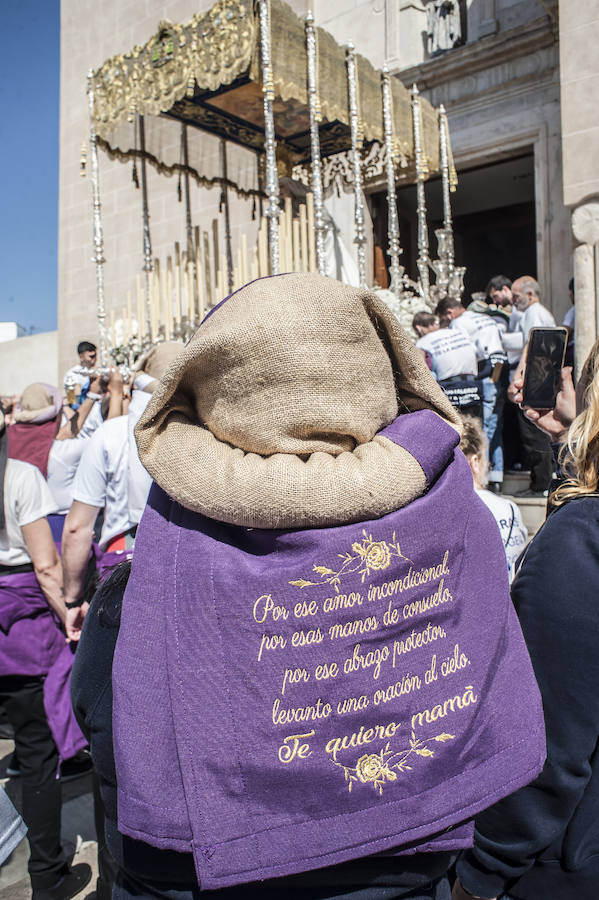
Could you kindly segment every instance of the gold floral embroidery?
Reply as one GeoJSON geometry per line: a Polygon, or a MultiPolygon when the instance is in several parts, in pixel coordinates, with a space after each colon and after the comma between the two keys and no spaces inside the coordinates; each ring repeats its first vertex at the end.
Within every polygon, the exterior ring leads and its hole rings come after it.
{"type": "Polygon", "coordinates": [[[413,754],[423,757],[434,758],[435,752],[425,745],[432,741],[439,742],[444,742],[454,739],[455,735],[443,733],[431,738],[419,741],[412,730],[409,747],[395,753],[389,749],[389,741],[379,753],[370,753],[364,754],[359,758],[354,766],[348,766],[334,760],[330,761],[343,770],[349,793],[355,783],[371,784],[378,793],[382,796],[384,786],[389,782],[397,781],[397,773],[403,774],[412,770],[412,766],[408,765],[406,761],[413,754]]]}
{"type": "Polygon", "coordinates": [[[404,559],[413,564],[413,561],[402,553],[394,531],[391,541],[379,540],[374,540],[372,534],[368,534],[363,530],[363,540],[352,544],[352,553],[337,554],[343,561],[341,567],[336,570],[323,565],[314,565],[312,570],[320,576],[321,581],[313,581],[301,578],[288,583],[301,588],[326,584],[331,584],[338,594],[341,578],[357,571],[361,576],[362,583],[372,571],[383,570],[388,568],[393,557],[404,559]]]}

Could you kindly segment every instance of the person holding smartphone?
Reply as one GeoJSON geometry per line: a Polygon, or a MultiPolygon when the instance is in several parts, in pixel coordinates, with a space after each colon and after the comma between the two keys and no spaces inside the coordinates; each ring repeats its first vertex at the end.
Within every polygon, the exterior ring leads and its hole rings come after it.
{"type": "MultiPolygon", "coordinates": [[[[534,782],[482,813],[477,819],[474,848],[464,853],[457,864],[458,879],[453,888],[453,900],[477,898],[587,900],[595,899],[599,882],[599,824],[596,813],[599,796],[599,761],[596,751],[599,734],[599,696],[596,690],[599,667],[595,644],[599,638],[599,622],[596,612],[596,585],[599,573],[599,341],[591,351],[575,392],[570,367],[563,367],[555,405],[550,409],[523,408],[526,418],[549,437],[554,444],[561,444],[562,481],[551,497],[554,510],[526,550],[511,591],[543,699],[547,739],[547,761],[542,772],[534,782]]],[[[516,398],[522,402],[523,374],[516,375],[516,398]]]]}

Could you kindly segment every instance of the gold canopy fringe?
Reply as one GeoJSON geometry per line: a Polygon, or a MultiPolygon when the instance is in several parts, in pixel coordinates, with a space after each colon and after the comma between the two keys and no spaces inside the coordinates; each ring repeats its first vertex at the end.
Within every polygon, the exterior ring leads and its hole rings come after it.
{"type": "MultiPolygon", "coordinates": [[[[262,83],[257,22],[251,0],[219,0],[208,12],[196,15],[185,25],[162,22],[156,35],[143,46],[136,46],[130,53],[117,55],[106,62],[93,75],[94,99],[94,123],[97,134],[110,144],[111,135],[121,125],[136,114],[157,116],[171,109],[175,103],[187,97],[194,84],[201,90],[214,91],[247,73],[253,82],[262,83]]],[[[275,93],[285,102],[293,99],[308,106],[304,23],[282,0],[271,0],[271,28],[277,39],[272,42],[272,70],[275,93]]],[[[345,62],[345,51],[327,31],[318,28],[320,101],[323,119],[349,124],[345,62]]],[[[379,70],[359,55],[359,85],[365,141],[382,141],[383,133],[379,70]]],[[[413,160],[413,145],[410,94],[395,77],[392,81],[393,113],[400,152],[409,160],[413,160]]],[[[422,99],[423,132],[431,175],[439,171],[437,114],[429,103],[422,99]]]]}

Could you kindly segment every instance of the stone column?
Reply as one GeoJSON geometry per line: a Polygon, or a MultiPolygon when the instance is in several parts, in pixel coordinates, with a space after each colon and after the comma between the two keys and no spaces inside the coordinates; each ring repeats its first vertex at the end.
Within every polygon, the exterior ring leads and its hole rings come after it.
{"type": "Polygon", "coordinates": [[[575,303],[575,321],[576,375],[580,373],[582,365],[599,334],[599,202],[587,202],[576,208],[572,214],[572,231],[578,244],[574,251],[575,303]]]}

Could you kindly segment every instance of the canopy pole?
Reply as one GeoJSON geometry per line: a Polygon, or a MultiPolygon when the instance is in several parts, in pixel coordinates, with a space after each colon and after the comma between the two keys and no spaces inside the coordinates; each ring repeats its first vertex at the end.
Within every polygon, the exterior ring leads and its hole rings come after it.
{"type": "Polygon", "coordinates": [[[99,335],[99,357],[100,367],[108,366],[108,337],[105,322],[104,271],[103,266],[105,261],[104,252],[99,179],[99,168],[97,148],[97,138],[94,125],[94,105],[93,72],[90,68],[87,78],[87,89],[90,126],[89,135],[93,208],[93,232],[94,254],[93,259],[96,269],[96,287],[97,319],[99,335]]]}
{"type": "Polygon", "coordinates": [[[151,243],[146,170],[144,117],[140,114],[138,118],[140,145],[140,160],[142,199],[143,230],[144,282],[146,326],[146,333],[143,343],[146,350],[152,343],[152,317],[151,274],[153,270],[152,247],[151,243]]]}
{"type": "Polygon", "coordinates": [[[276,159],[276,144],[273,107],[274,99],[274,88],[271,61],[269,0],[258,0],[260,23],[261,56],[263,75],[263,94],[265,127],[266,191],[268,198],[268,206],[265,214],[268,222],[268,229],[270,264],[271,275],[279,274],[280,268],[279,241],[279,228],[278,219],[280,212],[279,201],[280,197],[276,159]]]}
{"type": "Polygon", "coordinates": [[[424,182],[428,176],[428,167],[422,144],[422,122],[419,91],[415,83],[412,88],[413,143],[416,168],[417,186],[418,249],[417,265],[420,278],[420,291],[425,302],[430,305],[429,247],[426,202],[424,182]]]}
{"type": "Polygon", "coordinates": [[[392,104],[390,77],[388,67],[384,66],[382,72],[382,91],[387,189],[388,221],[388,251],[390,259],[390,288],[399,302],[401,300],[403,268],[400,263],[401,248],[395,177],[394,142],[392,104]]]}
{"type": "Polygon", "coordinates": [[[228,192],[228,184],[227,147],[225,138],[221,138],[220,143],[222,182],[221,200],[224,207],[225,241],[225,247],[227,270],[227,278],[228,294],[233,293],[233,267],[229,201],[228,192]]]}
{"type": "Polygon", "coordinates": [[[447,114],[442,103],[438,110],[439,120],[440,158],[442,181],[442,190],[444,217],[443,225],[446,236],[446,258],[448,266],[448,274],[450,278],[454,264],[454,254],[453,241],[452,218],[450,195],[449,154],[447,114]]]}
{"type": "Polygon", "coordinates": [[[316,259],[319,274],[327,275],[324,241],[325,234],[322,165],[319,135],[319,124],[322,118],[321,113],[318,79],[318,65],[317,38],[313,13],[309,10],[305,19],[305,25],[307,52],[307,64],[312,170],[312,187],[314,202],[316,259]]]}
{"type": "Polygon", "coordinates": [[[354,194],[354,213],[355,233],[354,242],[357,246],[359,282],[361,288],[366,288],[366,256],[365,249],[366,243],[364,210],[362,192],[361,151],[363,140],[360,127],[358,101],[358,86],[354,43],[349,42],[346,46],[346,59],[350,123],[351,131],[351,151],[354,194]]]}
{"type": "Polygon", "coordinates": [[[181,141],[183,154],[184,172],[184,184],[185,204],[186,222],[187,256],[188,261],[192,259],[193,273],[193,314],[191,308],[189,311],[189,317],[196,328],[200,324],[199,305],[199,295],[198,284],[199,274],[197,268],[197,260],[194,246],[191,210],[189,167],[189,154],[188,149],[187,126],[183,121],[181,124],[181,141]]]}

